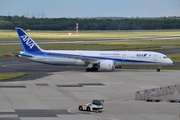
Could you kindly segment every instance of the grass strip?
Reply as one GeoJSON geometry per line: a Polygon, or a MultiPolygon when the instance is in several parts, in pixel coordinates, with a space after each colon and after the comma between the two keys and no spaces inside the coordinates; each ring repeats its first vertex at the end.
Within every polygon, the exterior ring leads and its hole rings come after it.
{"type": "MultiPolygon", "coordinates": [[[[100,40],[107,39],[127,38],[142,37],[149,37],[166,36],[173,36],[180,35],[180,30],[155,30],[147,31],[149,30],[135,31],[123,31],[119,30],[115,31],[102,31],[98,30],[100,31],[79,31],[78,35],[77,33],[76,35],[75,31],[27,31],[27,34],[32,38],[35,40],[85,40],[102,39],[100,40]],[[67,33],[71,32],[72,34],[70,35],[67,33]]],[[[16,32],[15,30],[13,31],[0,31],[0,41],[18,41],[18,37],[16,32]]]]}
{"type": "Polygon", "coordinates": [[[180,62],[180,54],[169,54],[167,55],[171,60],[172,58],[173,62],[180,62]]]}
{"type": "Polygon", "coordinates": [[[26,73],[0,73],[0,81],[11,80],[12,79],[19,78],[19,77],[27,75],[26,73]]]}

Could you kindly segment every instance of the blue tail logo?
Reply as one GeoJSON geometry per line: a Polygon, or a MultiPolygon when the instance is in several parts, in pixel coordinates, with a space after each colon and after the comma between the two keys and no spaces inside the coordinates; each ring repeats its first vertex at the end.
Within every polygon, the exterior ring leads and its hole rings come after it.
{"type": "Polygon", "coordinates": [[[28,45],[31,50],[33,48],[35,44],[33,42],[27,35],[24,35],[19,37],[23,39],[22,40],[26,43],[27,47],[28,45]]]}
{"type": "Polygon", "coordinates": [[[39,52],[42,52],[42,49],[29,37],[23,29],[19,28],[15,28],[18,34],[20,41],[25,52],[32,53],[37,52],[35,53],[39,52]]]}

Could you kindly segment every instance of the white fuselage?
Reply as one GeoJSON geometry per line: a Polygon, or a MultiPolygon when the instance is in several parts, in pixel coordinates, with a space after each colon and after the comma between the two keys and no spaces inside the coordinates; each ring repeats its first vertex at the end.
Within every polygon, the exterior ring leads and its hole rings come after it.
{"type": "Polygon", "coordinates": [[[167,65],[171,65],[173,62],[165,55],[157,52],[143,51],[88,51],[58,50],[44,50],[39,47],[26,33],[22,28],[15,28],[18,34],[22,47],[24,51],[19,53],[19,57],[26,58],[26,59],[34,61],[48,64],[59,65],[83,65],[87,66],[86,70],[87,72],[92,71],[98,71],[98,69],[110,70],[114,70],[116,66],[123,66],[130,65],[132,66],[137,65],[154,66],[158,66],[157,72],[161,71],[160,70],[160,66],[167,65]]]}
{"type": "Polygon", "coordinates": [[[40,54],[28,54],[32,56],[33,57],[29,57],[23,56],[23,52],[22,51],[20,57],[22,57],[33,61],[40,62],[48,64],[61,65],[88,65],[89,62],[97,64],[102,60],[112,60],[115,62],[115,66],[132,65],[132,66],[135,65],[157,66],[170,65],[173,63],[171,59],[167,58],[166,55],[157,52],[141,51],[78,51],[54,50],[43,50],[43,54],[39,55],[40,54]],[[88,59],[86,62],[86,58],[88,59]],[[78,58],[83,58],[81,59],[78,58]],[[72,59],[71,57],[72,55],[72,59]],[[92,58],[92,62],[91,60],[92,58]]]}

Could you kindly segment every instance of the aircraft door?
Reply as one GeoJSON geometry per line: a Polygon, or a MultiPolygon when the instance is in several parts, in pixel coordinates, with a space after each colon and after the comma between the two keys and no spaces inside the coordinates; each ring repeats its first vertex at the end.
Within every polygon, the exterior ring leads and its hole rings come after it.
{"type": "Polygon", "coordinates": [[[153,57],[154,62],[155,61],[158,61],[158,55],[156,53],[153,57]]]}
{"type": "Polygon", "coordinates": [[[123,60],[127,59],[126,58],[126,54],[123,54],[122,57],[123,60]]]}
{"type": "Polygon", "coordinates": [[[127,64],[126,59],[126,54],[122,54],[122,63],[120,64],[125,65],[127,64]]]}
{"type": "Polygon", "coordinates": [[[47,53],[44,53],[43,58],[44,61],[51,61],[51,63],[54,59],[54,57],[48,57],[47,53]]]}
{"type": "Polygon", "coordinates": [[[80,55],[78,56],[83,57],[83,54],[81,53],[78,54],[80,55]]]}
{"type": "Polygon", "coordinates": [[[44,61],[47,60],[47,55],[48,54],[44,53],[43,58],[44,61]]]}

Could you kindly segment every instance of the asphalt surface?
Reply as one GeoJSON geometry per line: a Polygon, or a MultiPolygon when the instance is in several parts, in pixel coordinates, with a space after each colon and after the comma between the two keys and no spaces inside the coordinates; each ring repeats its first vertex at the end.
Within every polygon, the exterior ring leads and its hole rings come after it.
{"type": "Polygon", "coordinates": [[[77,66],[61,66],[49,65],[35,62],[29,61],[28,60],[14,57],[10,57],[8,58],[0,58],[0,73],[11,73],[24,72],[28,74],[29,75],[25,76],[15,79],[13,79],[13,81],[17,81],[32,80],[43,77],[50,75],[51,75],[51,72],[71,71],[73,71],[84,70],[85,72],[85,67],[77,66]]]}
{"type": "Polygon", "coordinates": [[[178,48],[176,49],[172,49],[160,50],[156,50],[156,52],[159,52],[167,55],[168,54],[175,54],[180,53],[180,49],[178,48]]]}
{"type": "MultiPolygon", "coordinates": [[[[72,43],[87,42],[110,42],[125,41],[129,41],[144,40],[160,40],[175,39],[179,39],[180,37],[180,36],[160,36],[156,37],[145,37],[129,38],[107,38],[109,39],[105,38],[101,39],[89,40],[39,40],[35,42],[38,44],[48,44],[63,43],[72,43]]],[[[7,41],[0,41],[0,45],[17,45],[21,43],[18,41],[11,41],[5,42],[7,41]]]]}
{"type": "Polygon", "coordinates": [[[112,72],[93,72],[77,71],[53,72],[52,75],[44,77],[29,81],[5,82],[0,82],[0,120],[179,120],[179,112],[180,110],[179,103],[171,103],[167,100],[171,99],[175,99],[180,100],[180,96],[177,92],[180,93],[179,87],[169,87],[172,86],[180,86],[179,78],[180,72],[179,70],[163,70],[160,72],[156,72],[155,70],[123,69],[117,69],[112,72]],[[90,102],[94,99],[104,99],[104,110],[100,113],[84,111],[78,111],[78,104],[85,104],[90,102]],[[143,100],[135,99],[135,94],[138,91],[145,91],[149,90],[153,91],[156,89],[157,94],[150,95],[152,93],[148,92],[151,97],[160,95],[162,100],[161,102],[147,102],[143,100]],[[167,95],[161,96],[163,91],[157,91],[162,88],[162,86],[166,87],[163,93],[163,95],[165,91],[167,95]],[[173,93],[172,88],[174,91],[177,90],[175,95],[171,93],[173,93]]]}
{"type": "MultiPolygon", "coordinates": [[[[71,71],[83,71],[85,72],[86,67],[82,66],[67,66],[49,65],[45,64],[36,62],[29,61],[24,59],[14,57],[10,57],[8,58],[0,58],[0,73],[12,73],[23,72],[27,73],[27,75],[19,78],[13,79],[13,81],[21,81],[32,80],[43,77],[50,75],[51,75],[52,72],[56,72],[71,71]]],[[[156,52],[161,52],[159,53],[167,54],[180,53],[180,49],[176,48],[178,49],[161,50],[157,50],[156,52]]],[[[174,63],[174,67],[180,67],[180,63],[174,63]]]]}
{"type": "MultiPolygon", "coordinates": [[[[62,120],[84,120],[85,117],[88,120],[154,120],[177,120],[179,117],[179,110],[178,103],[170,103],[166,101],[157,103],[134,100],[134,92],[140,90],[158,88],[158,87],[179,84],[179,71],[161,70],[163,71],[158,73],[154,70],[121,70],[116,70],[113,72],[100,72],[92,73],[94,72],[85,73],[85,67],[74,66],[55,66],[34,62],[19,58],[9,57],[11,58],[0,58],[0,73],[26,72],[29,75],[6,82],[1,82],[0,87],[1,102],[0,103],[0,120],[25,120],[30,119],[62,120]],[[82,103],[87,103],[96,98],[105,100],[104,111],[101,113],[82,111],[78,111],[78,105],[82,103]]],[[[169,96],[165,96],[165,98],[180,99],[180,95],[171,95],[169,96]]],[[[178,50],[170,50],[166,51],[162,51],[162,53],[171,53],[178,52],[178,50]]],[[[175,63],[176,67],[180,64],[175,63]]]]}
{"type": "MultiPolygon", "coordinates": [[[[65,66],[51,65],[35,62],[30,61],[25,59],[13,57],[8,57],[10,58],[0,58],[0,73],[12,73],[23,72],[27,73],[27,75],[22,77],[11,80],[8,81],[22,81],[33,80],[44,77],[49,75],[53,75],[50,73],[55,72],[73,71],[80,71],[87,72],[85,71],[86,67],[84,66],[65,66]]],[[[174,63],[173,67],[180,67],[180,63],[174,63]]],[[[168,50],[167,52],[169,52],[168,50]]],[[[172,67],[171,65],[170,67],[172,67]]]]}

